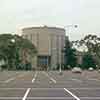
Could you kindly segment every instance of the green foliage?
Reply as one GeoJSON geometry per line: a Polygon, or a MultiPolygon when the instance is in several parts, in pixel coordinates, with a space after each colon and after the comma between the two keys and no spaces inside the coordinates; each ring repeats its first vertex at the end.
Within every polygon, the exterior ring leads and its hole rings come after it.
{"type": "MultiPolygon", "coordinates": [[[[83,38],[83,39],[75,41],[73,41],[73,43],[78,49],[78,47],[82,47],[83,49],[84,50],[80,52],[84,53],[87,53],[88,51],[89,55],[91,55],[93,60],[95,60],[96,65],[100,66],[100,37],[96,35],[89,34],[87,35],[83,38]]],[[[94,65],[93,64],[93,66],[94,66],[94,65]]]]}
{"type": "MultiPolygon", "coordinates": [[[[65,55],[65,65],[66,65],[68,66],[68,65],[72,67],[75,67],[77,63],[76,54],[75,55],[76,50],[72,48],[70,41],[67,39],[66,39],[64,51],[65,55]]],[[[68,68],[65,66],[66,67],[65,69],[66,69],[68,68]]]]}
{"type": "Polygon", "coordinates": [[[84,69],[88,69],[89,67],[93,67],[95,70],[96,66],[95,61],[93,59],[92,55],[88,53],[87,53],[83,56],[82,67],[84,69]]]}
{"type": "Polygon", "coordinates": [[[21,62],[20,56],[21,56],[19,52],[22,50],[27,49],[28,52],[33,58],[34,56],[37,52],[36,48],[35,47],[29,40],[25,39],[24,40],[21,36],[8,34],[1,34],[0,37],[0,56],[1,54],[3,59],[4,58],[7,63],[7,68],[10,69],[14,69],[18,68],[16,69],[20,68],[18,67],[21,62]],[[13,42],[11,41],[12,39],[16,41],[13,42]]]}
{"type": "Polygon", "coordinates": [[[96,35],[88,34],[90,35],[85,36],[83,40],[83,45],[84,43],[87,47],[89,52],[93,57],[95,60],[97,65],[100,65],[100,37],[99,37],[96,35]]]}

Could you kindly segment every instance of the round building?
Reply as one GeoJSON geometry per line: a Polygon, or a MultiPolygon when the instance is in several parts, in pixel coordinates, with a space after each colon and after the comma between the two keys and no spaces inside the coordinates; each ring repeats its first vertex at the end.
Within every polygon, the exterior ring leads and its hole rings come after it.
{"type": "Polygon", "coordinates": [[[65,42],[65,29],[61,28],[53,27],[49,27],[46,26],[42,27],[27,27],[22,29],[22,33],[23,37],[29,39],[36,47],[38,52],[37,57],[34,58],[33,68],[34,67],[38,69],[45,69],[49,68],[51,69],[55,69],[59,66],[61,66],[64,62],[64,55],[62,51],[63,51],[65,42]]]}

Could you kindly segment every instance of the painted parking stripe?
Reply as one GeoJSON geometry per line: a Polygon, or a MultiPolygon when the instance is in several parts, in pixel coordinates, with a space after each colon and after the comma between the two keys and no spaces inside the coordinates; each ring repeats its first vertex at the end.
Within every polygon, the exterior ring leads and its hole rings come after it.
{"type": "Polygon", "coordinates": [[[64,100],[67,99],[65,100],[73,99],[73,97],[29,97],[26,99],[33,100],[64,100]]]}
{"type": "MultiPolygon", "coordinates": [[[[93,87],[95,88],[86,88],[82,87],[84,88],[68,88],[66,89],[75,90],[100,90],[100,88],[95,87],[97,88],[93,87]]],[[[32,88],[30,89],[39,90],[49,90],[47,89],[52,90],[63,90],[63,88],[32,88]]],[[[24,90],[28,88],[8,88],[4,87],[6,88],[0,88],[0,90],[24,90]]]]}
{"type": "Polygon", "coordinates": [[[93,78],[89,79],[87,80],[89,81],[100,81],[100,80],[93,78]]]}
{"type": "Polygon", "coordinates": [[[56,80],[48,75],[45,71],[44,73],[52,82],[56,83],[56,80]]]}
{"type": "Polygon", "coordinates": [[[26,74],[22,74],[18,75],[14,77],[12,77],[4,81],[4,83],[8,83],[16,79],[17,78],[26,76],[24,75],[26,74]]]}
{"type": "Polygon", "coordinates": [[[0,97],[0,100],[9,100],[7,99],[12,100],[19,100],[23,98],[21,97],[0,97]]]}
{"type": "Polygon", "coordinates": [[[50,78],[55,84],[56,82],[56,80],[51,77],[50,78]]]}
{"type": "Polygon", "coordinates": [[[37,90],[63,90],[63,88],[32,88],[30,89],[37,90]]]}
{"type": "Polygon", "coordinates": [[[36,79],[38,72],[36,72],[32,80],[32,83],[34,83],[36,79]]]}
{"type": "MultiPolygon", "coordinates": [[[[65,100],[73,99],[73,97],[29,97],[26,99],[35,100],[33,99],[37,100],[35,99],[40,100],[63,100],[67,99],[65,100]]],[[[100,97],[81,97],[81,99],[85,99],[88,100],[86,99],[91,100],[96,100],[94,99],[99,100],[100,100],[100,97]]]]}
{"type": "MultiPolygon", "coordinates": [[[[65,100],[69,99],[73,99],[73,97],[27,97],[27,99],[34,100],[34,99],[37,100],[35,99],[42,100],[40,99],[44,100],[48,100],[46,99],[51,100],[61,100],[65,99],[63,100],[67,99],[65,100]]],[[[23,98],[21,97],[0,97],[0,100],[6,100],[10,99],[11,100],[16,100],[14,99],[18,100],[23,98]]],[[[80,97],[80,99],[92,100],[96,100],[94,99],[99,100],[100,100],[100,97],[80,97]]]]}
{"type": "Polygon", "coordinates": [[[78,90],[100,90],[100,88],[95,87],[91,88],[86,87],[88,88],[82,87],[84,88],[68,88],[66,89],[78,90]]]}
{"type": "Polygon", "coordinates": [[[28,88],[0,88],[0,90],[26,90],[28,88]]]}
{"type": "Polygon", "coordinates": [[[79,98],[74,94],[70,91],[68,89],[64,88],[65,91],[67,92],[73,97],[77,100],[80,100],[80,98],[79,98]]]}
{"type": "Polygon", "coordinates": [[[99,100],[100,100],[100,97],[80,97],[80,99],[92,100],[96,100],[94,99],[99,100]]]}
{"type": "Polygon", "coordinates": [[[31,89],[32,88],[28,88],[26,92],[25,93],[24,98],[23,96],[22,100],[26,100],[27,97],[31,89]]]}
{"type": "Polygon", "coordinates": [[[5,83],[9,83],[11,81],[15,80],[15,77],[11,78],[5,81],[5,83]]]}
{"type": "Polygon", "coordinates": [[[70,80],[78,82],[83,82],[81,80],[74,78],[73,78],[70,80]]]}

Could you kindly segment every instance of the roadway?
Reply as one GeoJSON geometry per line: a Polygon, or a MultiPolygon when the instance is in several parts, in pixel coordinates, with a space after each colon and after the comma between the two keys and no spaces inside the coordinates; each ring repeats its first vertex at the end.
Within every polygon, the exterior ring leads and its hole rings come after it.
{"type": "Polygon", "coordinates": [[[42,71],[5,71],[4,72],[0,72],[0,100],[100,100],[100,73],[99,73],[96,71],[89,72],[84,70],[82,74],[77,73],[73,73],[70,71],[63,71],[63,75],[59,75],[59,72],[55,71],[48,71],[50,72],[42,71]]]}

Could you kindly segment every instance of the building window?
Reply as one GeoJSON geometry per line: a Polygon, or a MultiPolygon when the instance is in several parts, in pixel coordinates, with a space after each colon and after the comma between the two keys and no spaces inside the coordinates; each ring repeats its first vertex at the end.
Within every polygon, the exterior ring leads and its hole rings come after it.
{"type": "Polygon", "coordinates": [[[50,64],[51,57],[49,56],[38,56],[38,61],[37,59],[38,63],[38,66],[49,66],[50,64]]]}
{"type": "Polygon", "coordinates": [[[47,65],[48,61],[47,63],[47,56],[39,56],[38,59],[38,64],[41,65],[47,65]]]}

